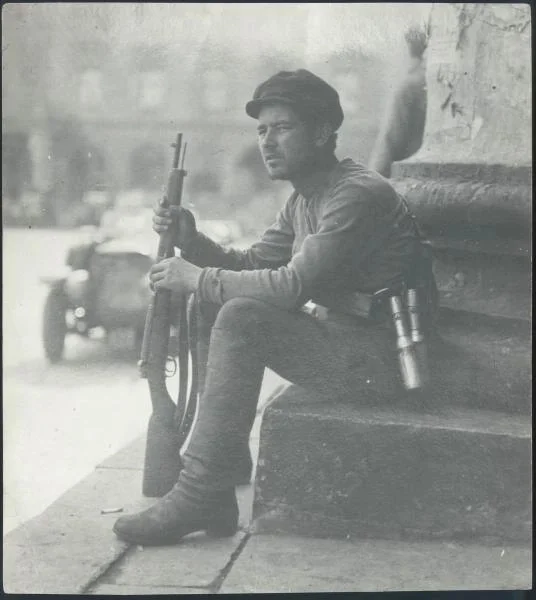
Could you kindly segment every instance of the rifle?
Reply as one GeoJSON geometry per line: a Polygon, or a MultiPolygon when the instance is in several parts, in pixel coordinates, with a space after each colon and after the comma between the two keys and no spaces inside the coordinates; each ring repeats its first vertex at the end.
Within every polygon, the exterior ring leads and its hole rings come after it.
{"type": "MultiPolygon", "coordinates": [[[[177,481],[182,465],[180,450],[187,438],[194,418],[197,402],[197,315],[195,295],[173,297],[170,290],[158,289],[153,292],[147,312],[140,358],[138,364],[141,377],[148,379],[152,408],[147,433],[142,491],[145,496],[158,497],[165,495],[177,481]],[[166,384],[169,355],[170,328],[174,320],[178,333],[179,392],[176,404],[171,397],[166,384]],[[188,388],[189,354],[192,353],[192,379],[189,398],[187,398],[188,388]]],[[[166,203],[171,207],[180,206],[185,175],[184,162],[186,143],[181,157],[182,136],[180,132],[174,144],[174,156],[167,186],[166,203]]],[[[160,235],[157,254],[157,261],[175,256],[173,240],[176,234],[176,225],[160,235]]]]}

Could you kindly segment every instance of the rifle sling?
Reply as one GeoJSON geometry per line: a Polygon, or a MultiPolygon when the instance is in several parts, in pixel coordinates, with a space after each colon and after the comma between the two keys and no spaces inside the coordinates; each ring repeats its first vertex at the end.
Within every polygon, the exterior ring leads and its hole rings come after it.
{"type": "Polygon", "coordinates": [[[187,308],[188,336],[189,347],[191,358],[191,382],[190,393],[186,409],[183,413],[178,432],[179,442],[181,446],[185,442],[193,423],[197,408],[199,370],[198,359],[198,311],[197,298],[196,294],[191,294],[188,300],[187,308]]]}

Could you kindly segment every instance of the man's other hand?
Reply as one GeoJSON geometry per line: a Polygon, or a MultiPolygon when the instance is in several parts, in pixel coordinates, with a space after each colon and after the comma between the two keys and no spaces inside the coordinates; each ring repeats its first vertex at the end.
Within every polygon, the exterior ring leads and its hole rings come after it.
{"type": "Polygon", "coordinates": [[[172,228],[177,232],[173,241],[175,246],[181,249],[185,248],[195,239],[197,232],[195,218],[189,210],[176,206],[169,206],[165,197],[157,203],[154,208],[153,223],[153,229],[157,234],[167,233],[172,228]]]}
{"type": "Polygon", "coordinates": [[[164,259],[152,266],[149,272],[150,285],[153,290],[158,289],[167,289],[179,293],[188,293],[195,292],[198,286],[198,282],[202,269],[179,257],[173,257],[164,259]]]}

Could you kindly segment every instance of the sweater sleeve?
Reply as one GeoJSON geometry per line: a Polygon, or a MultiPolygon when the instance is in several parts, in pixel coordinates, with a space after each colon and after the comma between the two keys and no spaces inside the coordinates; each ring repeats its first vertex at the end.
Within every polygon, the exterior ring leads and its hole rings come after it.
{"type": "Polygon", "coordinates": [[[237,271],[267,268],[276,268],[286,263],[290,260],[294,238],[294,233],[292,223],[292,216],[294,196],[292,196],[278,214],[274,223],[263,235],[261,239],[246,250],[241,250],[230,248],[224,248],[203,234],[198,232],[195,240],[187,249],[182,252],[182,257],[200,267],[215,267],[231,271],[237,271]]]}
{"type": "Polygon", "coordinates": [[[252,297],[288,310],[298,308],[311,298],[317,283],[348,261],[355,261],[360,249],[365,250],[375,232],[376,223],[375,204],[371,200],[371,193],[365,187],[343,182],[333,190],[324,207],[317,232],[306,237],[300,250],[292,258],[289,263],[278,268],[263,268],[237,273],[217,268],[206,268],[202,271],[199,283],[200,296],[204,300],[221,304],[235,297],[252,297]]]}

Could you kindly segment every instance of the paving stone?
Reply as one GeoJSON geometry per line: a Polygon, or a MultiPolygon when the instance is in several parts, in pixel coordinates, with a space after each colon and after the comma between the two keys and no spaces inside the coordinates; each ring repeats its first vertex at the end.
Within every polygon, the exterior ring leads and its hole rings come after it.
{"type": "Polygon", "coordinates": [[[209,593],[208,589],[191,587],[161,586],[142,586],[124,585],[102,584],[86,593],[90,595],[139,595],[143,596],[150,595],[184,595],[205,594],[209,593]]]}
{"type": "Polygon", "coordinates": [[[123,448],[113,455],[97,465],[97,468],[105,468],[128,469],[142,470],[143,468],[145,451],[145,434],[123,448]]]}
{"type": "Polygon", "coordinates": [[[233,553],[238,547],[246,534],[241,531],[231,538],[219,539],[211,538],[202,533],[195,534],[188,536],[179,544],[171,546],[134,548],[108,573],[99,581],[99,585],[105,584],[160,587],[165,586],[173,586],[177,587],[194,586],[199,587],[208,586],[213,582],[230,560],[233,553]]]}
{"type": "MultiPolygon", "coordinates": [[[[56,502],[41,514],[10,533],[4,539],[4,590],[10,593],[76,593],[106,570],[110,564],[122,556],[129,546],[116,538],[112,530],[113,524],[119,516],[139,511],[153,504],[156,499],[142,497],[141,491],[143,462],[145,449],[145,436],[142,436],[99,465],[93,473],[60,497],[56,502]],[[101,514],[101,510],[121,508],[123,512],[117,513],[101,514]]],[[[209,583],[225,565],[229,555],[245,533],[241,533],[234,539],[216,541],[216,545],[209,543],[206,558],[213,567],[206,572],[209,583]]],[[[250,485],[238,488],[237,493],[240,509],[240,524],[244,529],[250,524],[253,490],[250,485]]],[[[190,561],[190,565],[195,569],[195,561],[190,561]]],[[[183,582],[179,581],[173,584],[181,586],[183,582]]]]}
{"type": "Polygon", "coordinates": [[[139,510],[150,503],[140,495],[140,472],[130,470],[104,469],[96,471],[65,494],[41,514],[8,534],[4,538],[3,570],[4,590],[10,593],[75,593],[125,552],[127,545],[116,538],[112,531],[113,522],[123,513],[101,515],[101,509],[122,508],[126,511],[139,510]]]}
{"type": "MultiPolygon", "coordinates": [[[[94,541],[89,539],[87,550],[82,543],[75,544],[67,542],[64,547],[57,544],[30,546],[14,546],[4,547],[3,562],[3,573],[4,577],[3,588],[6,594],[79,594],[86,583],[96,577],[112,562],[122,555],[127,545],[120,542],[101,542],[97,551],[93,551],[94,541]]],[[[87,527],[79,526],[80,531],[85,531],[87,527]]]]}
{"type": "Polygon", "coordinates": [[[530,589],[532,565],[530,547],[490,547],[442,542],[438,543],[423,542],[411,543],[376,540],[349,541],[268,535],[252,535],[221,586],[220,593],[289,593],[312,592],[372,592],[395,591],[516,589],[530,589]]]}

